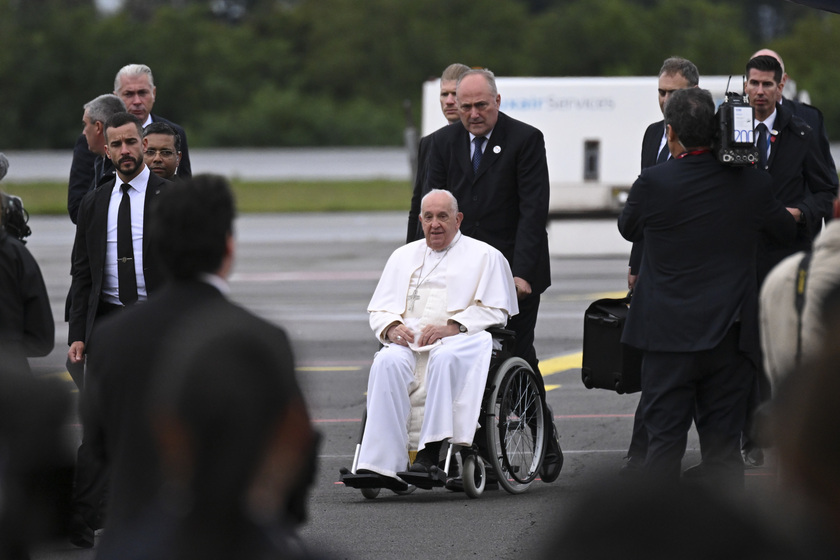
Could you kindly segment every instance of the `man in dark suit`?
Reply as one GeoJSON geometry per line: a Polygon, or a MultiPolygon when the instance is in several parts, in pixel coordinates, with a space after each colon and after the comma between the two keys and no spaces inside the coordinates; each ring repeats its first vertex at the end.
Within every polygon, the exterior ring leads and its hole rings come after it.
{"type": "MultiPolygon", "coordinates": [[[[79,206],[85,194],[100,184],[112,180],[115,174],[113,162],[107,157],[104,134],[105,123],[114,114],[126,111],[124,103],[114,94],[103,94],[84,105],[83,124],[81,143],[77,142],[71,168],[71,177],[68,195],[68,210],[72,222],[76,225],[79,206]]],[[[84,363],[72,363],[68,358],[66,368],[77,386],[81,391],[84,381],[84,363]]],[[[65,306],[65,321],[69,322],[70,310],[72,306],[72,288],[68,293],[65,306]]],[[[75,251],[75,247],[71,254],[71,275],[75,251]]]]}
{"type": "Polygon", "coordinates": [[[68,192],[68,212],[73,223],[77,222],[79,204],[86,193],[96,187],[101,182],[109,180],[114,175],[114,167],[112,162],[107,158],[104,139],[104,125],[108,118],[114,114],[127,111],[125,105],[120,98],[112,94],[105,94],[97,97],[84,105],[83,124],[83,130],[74,148],[68,192]]]}
{"type": "Polygon", "coordinates": [[[180,138],[180,146],[182,154],[178,172],[180,178],[189,178],[192,174],[186,133],[182,127],[177,124],[158,115],[153,114],[152,110],[156,97],[156,90],[151,69],[147,66],[142,64],[129,64],[120,69],[115,77],[114,88],[114,94],[119,96],[125,102],[128,112],[138,117],[144,128],[153,122],[162,122],[167,124],[175,130],[180,138]]]}
{"type": "MultiPolygon", "coordinates": [[[[751,59],[746,66],[745,91],[755,111],[755,137],[759,152],[759,168],[767,170],[772,178],[772,192],[794,217],[798,225],[796,239],[782,243],[764,235],[759,244],[757,271],[759,287],[767,275],[781,260],[796,252],[809,250],[813,240],[822,227],[824,219],[830,219],[837,190],[836,170],[830,169],[819,147],[819,134],[802,119],[793,114],[790,103],[782,103],[783,71],[780,62],[773,56],[760,55],[751,59]]],[[[763,373],[757,377],[757,387],[754,392],[746,426],[742,452],[746,463],[751,466],[761,466],[764,462],[762,449],[754,444],[749,435],[753,410],[762,402],[770,398],[769,383],[763,373]]]]}
{"type": "MultiPolygon", "coordinates": [[[[108,119],[104,127],[106,149],[116,168],[116,178],[87,193],[80,206],[74,248],[75,256],[73,264],[71,289],[72,305],[70,313],[68,359],[73,364],[82,364],[88,353],[96,353],[92,332],[95,323],[107,315],[146,299],[163,283],[163,274],[144,234],[150,202],[171,183],[150,172],[143,162],[142,128],[139,119],[128,113],[117,113],[108,119]]],[[[72,540],[92,547],[92,528],[98,526],[97,515],[105,484],[104,466],[95,455],[89,454],[84,439],[78,453],[74,503],[79,537],[72,540]]]]}
{"type": "Polygon", "coordinates": [[[688,432],[693,416],[697,426],[706,474],[718,482],[743,486],[743,465],[739,452],[740,433],[759,357],[755,252],[762,230],[782,240],[795,236],[796,222],[770,191],[770,177],[755,169],[726,166],[717,161],[710,149],[716,126],[714,104],[709,91],[691,88],[674,92],[665,107],[668,144],[673,160],[645,169],[634,184],[618,222],[620,233],[628,240],[646,239],[639,277],[622,341],[643,350],[642,396],[648,441],[645,469],[665,481],[678,482],[688,432]]]}
{"type": "MultiPolygon", "coordinates": [[[[673,92],[682,89],[699,86],[699,73],[695,65],[688,60],[678,57],[672,57],[665,60],[660,70],[658,80],[658,101],[663,115],[665,103],[673,92]]],[[[667,142],[664,119],[649,125],[644,134],[641,151],[641,166],[642,170],[670,159],[667,142]]],[[[633,289],[637,276],[643,248],[643,242],[641,241],[632,245],[628,274],[628,289],[633,289]]]]}
{"type": "MultiPolygon", "coordinates": [[[[665,60],[660,70],[658,80],[658,100],[663,116],[665,104],[673,92],[682,89],[698,87],[699,73],[695,65],[688,60],[678,57],[672,57],[665,60]]],[[[664,119],[649,125],[644,134],[641,152],[641,170],[666,161],[671,157],[667,142],[665,123],[664,119]]],[[[640,398],[635,415],[633,432],[629,449],[621,472],[632,472],[643,465],[647,447],[647,435],[643,423],[643,404],[640,398]]],[[[636,282],[644,248],[644,239],[632,243],[631,253],[628,270],[628,289],[632,291],[636,282]]]]}
{"type": "Polygon", "coordinates": [[[177,172],[182,153],[180,149],[180,136],[168,125],[161,122],[154,122],[144,128],[143,135],[146,144],[144,152],[144,161],[151,171],[165,179],[174,180],[180,179],[177,172]]]}
{"type": "MultiPolygon", "coordinates": [[[[461,120],[434,133],[430,148],[428,172],[424,187],[424,194],[434,188],[446,189],[454,194],[464,215],[461,230],[464,234],[487,243],[499,250],[510,263],[521,311],[509,321],[508,327],[516,332],[515,354],[527,361],[542,380],[534,347],[534,333],[541,295],[551,283],[546,224],[550,191],[544,137],[538,129],[511,118],[498,110],[501,98],[497,90],[493,73],[487,70],[470,70],[458,80],[456,94],[461,120]]],[[[546,431],[547,454],[540,474],[545,482],[556,480],[562,466],[562,455],[552,414],[546,405],[546,422],[553,428],[546,431]]],[[[545,398],[544,388],[541,382],[541,396],[545,398]]]]}
{"type": "Polygon", "coordinates": [[[796,252],[809,249],[813,239],[822,227],[823,219],[831,217],[833,200],[836,195],[836,173],[829,169],[821,155],[817,133],[802,119],[794,115],[787,103],[781,103],[783,86],[782,79],[783,71],[777,59],[771,56],[761,55],[747,62],[745,91],[755,112],[757,146],[764,139],[765,150],[759,150],[759,166],[769,172],[772,178],[772,189],[775,196],[795,218],[799,227],[794,243],[780,244],[767,239],[760,245],[758,265],[759,284],[774,266],[784,258],[796,252]]]}
{"type": "MultiPolygon", "coordinates": [[[[164,347],[179,355],[207,333],[235,323],[271,340],[278,367],[288,379],[290,393],[283,398],[303,402],[295,382],[293,357],[285,333],[229,302],[225,295],[234,257],[233,226],[235,211],[232,193],[226,180],[218,176],[199,175],[163,192],[153,203],[149,225],[150,246],[156,251],[169,279],[166,285],[146,303],[110,317],[97,326],[94,337],[99,348],[108,350],[91,354],[82,413],[86,442],[110,467],[107,525],[97,556],[119,558],[129,549],[144,544],[132,541],[135,527],[141,524],[159,499],[163,473],[150,419],[154,378],[159,364],[176,373],[164,347]],[[201,316],[201,326],[194,323],[201,316]]],[[[240,461],[235,446],[229,449],[229,457],[217,457],[218,464],[240,461]]],[[[212,360],[225,360],[227,346],[216,347],[212,360]]],[[[236,434],[242,443],[248,438],[245,434],[236,434]]],[[[217,431],[215,437],[225,439],[217,431]]]]}
{"type": "MultiPolygon", "coordinates": [[[[433,133],[420,139],[417,160],[417,169],[409,215],[406,243],[413,242],[423,236],[422,228],[419,220],[420,204],[424,192],[423,188],[428,171],[429,148],[432,142],[433,133]]],[[[440,79],[440,103],[442,112],[449,124],[460,122],[460,116],[456,99],[456,89],[457,81],[462,75],[470,70],[468,66],[458,63],[453,63],[444,70],[440,79]]]]}
{"type": "MultiPolygon", "coordinates": [[[[120,69],[116,76],[113,93],[125,102],[126,110],[139,118],[144,127],[153,122],[162,122],[171,126],[179,135],[182,154],[178,174],[182,179],[191,176],[191,168],[186,133],[182,127],[162,117],[151,113],[156,96],[152,73],[147,65],[130,64],[120,69]]],[[[68,187],[68,211],[72,221],[76,223],[79,204],[84,195],[100,183],[109,170],[109,161],[105,158],[99,158],[89,150],[84,133],[78,137],[75,145],[68,187]]]]}
{"type": "Polygon", "coordinates": [[[782,70],[781,86],[783,95],[779,101],[780,105],[786,104],[791,110],[792,114],[804,120],[814,131],[817,136],[819,148],[827,166],[832,173],[833,184],[836,188],[839,184],[835,163],[830,148],[830,141],[825,127],[823,114],[818,108],[795,99],[784,96],[784,89],[789,77],[785,70],[785,65],[781,56],[776,52],[770,49],[759,49],[751,58],[763,55],[771,56],[779,62],[782,70]]]}

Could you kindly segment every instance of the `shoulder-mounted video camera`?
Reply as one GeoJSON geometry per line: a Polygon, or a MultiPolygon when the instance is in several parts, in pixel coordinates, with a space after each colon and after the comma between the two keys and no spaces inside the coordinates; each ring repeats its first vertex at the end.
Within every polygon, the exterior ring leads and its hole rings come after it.
{"type": "Polygon", "coordinates": [[[754,108],[750,106],[746,94],[727,91],[724,96],[724,100],[719,107],[716,115],[717,127],[717,145],[715,151],[716,156],[721,163],[734,166],[750,166],[755,164],[759,161],[758,150],[755,145],[754,128],[754,108]]]}

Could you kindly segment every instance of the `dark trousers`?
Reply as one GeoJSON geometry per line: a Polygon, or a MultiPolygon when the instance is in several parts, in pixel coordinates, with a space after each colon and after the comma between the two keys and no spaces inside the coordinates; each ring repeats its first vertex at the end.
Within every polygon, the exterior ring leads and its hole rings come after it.
{"type": "Polygon", "coordinates": [[[693,417],[696,421],[704,467],[709,475],[728,485],[743,486],[743,464],[740,454],[740,434],[747,405],[747,397],[756,375],[755,365],[739,349],[740,325],[736,324],[714,349],[696,352],[645,352],[642,365],[642,397],[644,405],[644,424],[648,434],[648,447],[644,468],[663,480],[676,483],[679,479],[682,458],[686,447],[687,435],[693,417]]]}
{"type": "Polygon", "coordinates": [[[545,435],[546,441],[553,437],[553,431],[548,427],[554,424],[553,416],[546,405],[546,392],[534,345],[535,336],[534,332],[537,320],[540,301],[540,294],[533,294],[519,301],[519,313],[509,320],[507,328],[514,331],[516,335],[514,355],[525,360],[531,367],[536,375],[540,395],[544,406],[546,427],[545,435]]]}
{"type": "MultiPolygon", "coordinates": [[[[101,526],[101,520],[105,506],[109,468],[106,460],[103,436],[97,432],[99,426],[91,427],[83,420],[82,444],[78,448],[73,490],[72,505],[74,511],[81,514],[90,527],[95,529],[101,526]]],[[[124,309],[123,306],[100,302],[97,308],[96,320],[124,309]]],[[[85,385],[80,391],[82,402],[80,409],[85,406],[84,399],[89,398],[85,385]]],[[[90,349],[92,345],[90,340],[86,346],[86,350],[90,349]]]]}

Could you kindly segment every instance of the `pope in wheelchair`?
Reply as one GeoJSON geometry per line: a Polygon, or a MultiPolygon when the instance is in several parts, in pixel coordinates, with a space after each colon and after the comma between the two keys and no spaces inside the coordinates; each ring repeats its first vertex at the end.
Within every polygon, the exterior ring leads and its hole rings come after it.
{"type": "Polygon", "coordinates": [[[421,220],[425,238],[399,248],[389,258],[369,305],[370,325],[383,346],[374,359],[370,372],[367,396],[367,417],[355,464],[355,475],[376,474],[380,480],[380,485],[397,491],[406,489],[406,473],[436,474],[442,442],[469,447],[475,435],[493,348],[493,338],[486,328],[505,325],[509,317],[519,312],[510,265],[499,251],[485,243],[463,235],[459,230],[462,218],[453,195],[446,190],[432,190],[421,201],[421,220]],[[416,440],[417,456],[408,469],[412,435],[416,440]]]}

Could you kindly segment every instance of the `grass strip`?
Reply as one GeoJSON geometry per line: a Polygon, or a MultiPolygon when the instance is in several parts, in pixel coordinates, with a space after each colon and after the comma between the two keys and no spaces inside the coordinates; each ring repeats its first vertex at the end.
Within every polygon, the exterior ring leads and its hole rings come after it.
{"type": "MultiPolygon", "coordinates": [[[[390,211],[408,211],[413,187],[408,181],[377,180],[373,181],[250,181],[232,180],[239,213],[331,212],[390,211]]],[[[67,214],[67,182],[44,182],[20,183],[2,182],[0,187],[4,192],[22,197],[25,209],[32,215],[67,214]]]]}

